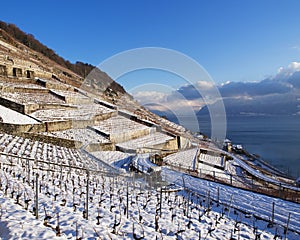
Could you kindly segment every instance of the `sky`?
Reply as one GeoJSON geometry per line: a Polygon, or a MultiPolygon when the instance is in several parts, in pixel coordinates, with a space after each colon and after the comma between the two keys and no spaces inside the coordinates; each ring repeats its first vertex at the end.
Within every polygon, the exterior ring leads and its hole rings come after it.
{"type": "MultiPolygon", "coordinates": [[[[148,47],[159,47],[172,49],[180,52],[196,60],[208,72],[215,82],[222,83],[229,81],[258,81],[276,73],[280,67],[286,67],[292,62],[300,62],[300,1],[296,0],[281,1],[277,0],[248,0],[240,1],[236,0],[178,1],[157,0],[97,1],[90,0],[80,1],[74,0],[70,1],[46,0],[44,1],[5,1],[1,3],[1,8],[0,19],[5,22],[14,23],[24,31],[30,33],[61,56],[73,62],[80,61],[97,65],[106,59],[120,52],[135,48],[148,47]]],[[[164,75],[148,74],[148,78],[164,78],[164,75]]],[[[138,73],[134,78],[143,78],[138,73]]]]}

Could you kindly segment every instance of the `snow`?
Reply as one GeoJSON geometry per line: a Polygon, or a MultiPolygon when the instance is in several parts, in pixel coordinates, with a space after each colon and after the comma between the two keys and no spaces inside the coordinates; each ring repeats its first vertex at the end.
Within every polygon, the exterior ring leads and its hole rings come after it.
{"type": "Polygon", "coordinates": [[[81,92],[67,91],[51,89],[50,92],[55,94],[61,97],[63,97],[66,102],[66,103],[83,104],[92,103],[93,101],[92,99],[80,93],[81,92]]]}
{"type": "Polygon", "coordinates": [[[192,149],[180,151],[176,153],[169,155],[168,156],[164,158],[164,162],[168,164],[175,165],[184,168],[188,169],[192,169],[193,167],[194,160],[195,156],[197,153],[198,149],[196,148],[192,148],[192,149]]]}
{"type": "MultiPolygon", "coordinates": [[[[292,203],[285,201],[198,179],[162,167],[162,176],[163,180],[192,190],[192,192],[186,191],[162,193],[148,185],[149,178],[138,174],[131,177],[124,177],[120,175],[114,175],[109,172],[90,171],[88,189],[86,184],[88,175],[83,171],[79,172],[74,168],[58,166],[50,172],[42,168],[36,169],[34,163],[30,163],[30,172],[27,171],[26,163],[22,168],[23,159],[16,157],[1,156],[0,176],[1,183],[0,192],[0,204],[3,211],[0,222],[0,237],[14,239],[75,239],[80,237],[88,239],[132,239],[137,236],[146,239],[199,239],[200,234],[202,239],[229,239],[233,237],[237,239],[255,239],[256,235],[263,239],[274,239],[276,234],[283,239],[288,213],[292,213],[286,239],[299,239],[299,235],[290,230],[300,230],[300,221],[299,204],[292,203]],[[35,180],[38,176],[38,199],[38,220],[33,215],[33,211],[36,188],[35,180]],[[271,214],[272,202],[275,202],[274,227],[267,227],[271,214]],[[56,226],[59,226],[61,237],[56,237],[56,226]],[[28,206],[28,210],[25,210],[25,199],[31,199],[28,206]],[[88,202],[88,220],[85,217],[84,211],[88,202]],[[266,218],[266,221],[255,218],[253,214],[266,218]],[[239,209],[251,213],[249,218],[239,209]],[[219,204],[215,201],[219,190],[219,204]],[[19,195],[19,204],[17,204],[17,195],[19,195]],[[88,201],[85,197],[88,192],[88,201]],[[46,216],[50,217],[47,221],[46,216]]],[[[120,159],[126,156],[114,156],[112,152],[100,153],[108,159],[120,159]]],[[[4,140],[14,141],[14,144],[23,142],[22,138],[17,138],[7,135],[4,140]]],[[[149,155],[139,155],[141,165],[146,163],[149,155]]],[[[40,148],[38,143],[35,151],[38,153],[40,148]]],[[[65,155],[71,151],[65,150],[65,155]]],[[[74,160],[78,159],[74,155],[74,160]]]]}
{"type": "Polygon", "coordinates": [[[98,104],[84,104],[86,105],[72,106],[65,106],[70,108],[65,108],[55,109],[39,110],[31,114],[34,117],[39,119],[43,121],[69,120],[89,120],[98,115],[102,115],[108,113],[114,112],[115,111],[98,104]]]}
{"type": "Polygon", "coordinates": [[[92,152],[91,154],[102,161],[113,166],[121,167],[123,164],[129,161],[130,161],[133,156],[132,154],[125,153],[117,151],[95,151],[97,152],[92,152]]]}
{"type": "Polygon", "coordinates": [[[205,154],[201,153],[199,157],[199,160],[203,161],[203,162],[218,166],[222,167],[224,165],[223,158],[220,156],[214,156],[207,154],[205,154]]]}
{"type": "Polygon", "coordinates": [[[150,155],[148,154],[137,154],[132,160],[132,165],[138,170],[143,173],[147,174],[151,172],[151,170],[154,170],[158,168],[157,166],[150,161],[150,155]]]}
{"type": "Polygon", "coordinates": [[[299,187],[292,186],[289,184],[282,183],[282,182],[277,180],[272,177],[267,176],[264,174],[260,172],[255,169],[252,168],[246,163],[240,159],[233,155],[231,155],[236,163],[248,172],[252,174],[254,176],[266,182],[268,182],[276,185],[279,186],[285,187],[285,188],[297,191],[299,191],[300,189],[299,187]]]}
{"type": "Polygon", "coordinates": [[[2,117],[4,123],[17,124],[34,124],[38,123],[37,121],[32,118],[15,111],[0,105],[0,117],[2,117]]]}
{"type": "Polygon", "coordinates": [[[28,89],[33,90],[31,89],[38,90],[47,90],[47,88],[45,88],[39,85],[31,83],[26,83],[26,85],[23,84],[25,83],[21,83],[13,82],[14,83],[6,82],[0,82],[0,85],[1,89],[5,91],[7,89],[13,89],[17,88],[28,89]]]}
{"type": "Polygon", "coordinates": [[[156,133],[150,133],[150,134],[143,137],[142,137],[125,142],[120,143],[116,144],[123,149],[137,149],[145,147],[151,147],[156,145],[165,143],[170,140],[174,139],[174,138],[167,135],[159,132],[154,132],[156,133]]]}
{"type": "MultiPolygon", "coordinates": [[[[46,163],[50,162],[58,164],[67,164],[73,166],[82,167],[87,166],[97,168],[97,163],[88,158],[87,156],[78,150],[59,146],[48,143],[41,142],[28,139],[24,139],[24,138],[7,134],[0,134],[0,151],[6,154],[10,155],[14,155],[25,158],[31,159],[35,159],[43,161],[46,163]]],[[[50,166],[47,165],[47,168],[50,168],[50,166]]]]}
{"type": "MultiPolygon", "coordinates": [[[[201,178],[201,174],[211,175],[212,177],[221,179],[228,183],[231,181],[231,176],[235,176],[239,167],[257,178],[266,182],[271,183],[275,185],[296,191],[300,191],[300,188],[294,185],[294,181],[292,182],[284,182],[277,178],[276,175],[267,175],[262,173],[256,169],[251,167],[247,162],[247,160],[242,158],[241,156],[237,157],[236,155],[223,151],[219,150],[219,152],[224,154],[229,155],[233,158],[233,161],[226,161],[226,167],[224,171],[208,165],[206,163],[210,163],[208,164],[223,166],[222,160],[223,161],[222,157],[212,156],[208,154],[200,154],[200,158],[204,163],[199,163],[198,166],[198,174],[201,178]]],[[[180,169],[190,170],[194,169],[193,166],[194,159],[197,152],[197,148],[182,151],[169,155],[164,158],[164,162],[169,165],[177,167],[180,169]]],[[[236,179],[235,184],[244,185],[246,184],[245,179],[239,179],[237,176],[236,179]]]]}
{"type": "MultiPolygon", "coordinates": [[[[13,167],[16,175],[12,175],[8,172],[0,170],[0,177],[2,181],[2,191],[0,191],[0,198],[1,206],[4,211],[1,228],[5,231],[1,231],[2,238],[23,239],[73,239],[81,237],[85,239],[95,239],[99,237],[103,239],[133,239],[133,232],[140,237],[145,235],[145,239],[198,239],[200,234],[202,239],[230,239],[230,235],[242,239],[255,239],[255,233],[260,234],[260,239],[273,239],[276,231],[280,236],[284,236],[283,227],[278,225],[272,228],[266,228],[268,222],[251,217],[247,220],[245,216],[240,212],[224,210],[224,206],[229,206],[229,198],[223,200],[223,191],[219,206],[206,200],[215,198],[213,188],[209,188],[211,197],[208,197],[204,184],[184,176],[186,188],[189,183],[193,185],[197,192],[202,191],[205,195],[188,194],[183,191],[179,192],[161,193],[146,186],[146,182],[137,177],[129,179],[118,176],[100,175],[96,174],[90,176],[89,193],[89,219],[84,219],[83,211],[86,201],[85,175],[77,175],[73,170],[67,174],[63,171],[63,175],[58,177],[54,174],[48,174],[44,171],[39,170],[39,183],[42,187],[39,193],[39,219],[35,219],[31,210],[34,205],[34,199],[35,188],[22,181],[22,177],[18,179],[19,174],[26,177],[27,172],[18,167],[13,167]],[[24,200],[29,198],[33,200],[29,203],[28,210],[24,210],[24,200]],[[21,194],[20,205],[15,204],[17,193],[21,194]],[[55,226],[59,226],[61,237],[56,237],[55,226]],[[62,176],[64,187],[59,187],[59,180],[62,176]],[[12,188],[16,191],[15,196],[11,198],[12,188]],[[46,215],[51,217],[44,225],[46,215]],[[6,186],[8,186],[7,195],[5,192],[6,186]],[[59,213],[59,220],[56,219],[59,213]]],[[[179,173],[169,172],[165,169],[164,174],[171,178],[183,179],[179,173]]],[[[286,239],[297,239],[298,234],[289,231],[286,239]]],[[[242,203],[233,197],[232,207],[242,203]]],[[[291,217],[291,227],[298,223],[295,218],[291,217]]],[[[292,204],[283,201],[286,207],[291,210],[292,204]]],[[[257,205],[256,211],[260,210],[265,205],[257,205]]],[[[30,178],[32,181],[35,177],[31,172],[30,178]]],[[[232,189],[225,186],[226,193],[232,189]]],[[[278,216],[276,211],[275,220],[276,225],[278,216]]],[[[267,208],[270,203],[265,203],[267,208]]],[[[256,196],[252,196],[254,201],[256,196]]]]}
{"type": "Polygon", "coordinates": [[[42,133],[49,136],[51,136],[61,138],[78,141],[82,142],[85,145],[93,143],[109,143],[110,141],[104,137],[92,130],[87,128],[83,129],[72,129],[60,131],[48,132],[42,133]]]}
{"type": "Polygon", "coordinates": [[[35,219],[35,217],[30,213],[22,208],[21,206],[14,203],[13,200],[6,198],[0,190],[0,206],[1,210],[0,225],[0,239],[61,239],[63,238],[56,237],[55,233],[51,230],[43,225],[41,221],[35,219]]]}
{"type": "Polygon", "coordinates": [[[36,93],[16,92],[12,92],[14,93],[6,92],[1,92],[0,95],[2,97],[10,100],[17,103],[22,104],[65,104],[65,102],[56,97],[49,93],[36,93]]]}
{"type": "Polygon", "coordinates": [[[101,124],[97,126],[93,126],[93,128],[97,130],[106,134],[120,134],[126,132],[132,132],[142,130],[150,129],[150,128],[142,124],[136,122],[124,117],[120,116],[115,116],[103,121],[101,121],[101,124]]]}
{"type": "Polygon", "coordinates": [[[290,212],[291,216],[290,224],[291,228],[299,232],[300,232],[300,208],[299,204],[255,193],[237,188],[235,188],[201,179],[192,177],[185,174],[180,173],[176,172],[164,167],[162,170],[162,175],[166,181],[188,188],[200,194],[205,195],[210,191],[210,196],[214,199],[218,199],[218,191],[219,195],[220,202],[227,203],[227,205],[232,197],[232,206],[240,210],[242,210],[253,215],[259,216],[268,221],[272,214],[272,203],[275,202],[275,222],[286,225],[287,221],[287,217],[290,212]]]}

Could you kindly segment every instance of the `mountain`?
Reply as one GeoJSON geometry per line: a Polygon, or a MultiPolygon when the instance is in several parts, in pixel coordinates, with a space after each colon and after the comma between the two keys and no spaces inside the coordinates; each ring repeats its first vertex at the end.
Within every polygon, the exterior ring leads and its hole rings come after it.
{"type": "MultiPolygon", "coordinates": [[[[300,71],[296,71],[287,75],[278,75],[272,78],[269,78],[259,82],[232,82],[219,86],[218,88],[225,106],[226,113],[230,115],[238,115],[242,114],[251,115],[296,115],[300,114],[300,71]]],[[[204,106],[197,114],[203,115],[208,114],[208,107],[204,106]]]]}
{"type": "MultiPolygon", "coordinates": [[[[227,115],[292,115],[299,114],[299,95],[295,94],[275,94],[277,95],[266,96],[262,96],[254,98],[227,98],[223,99],[224,104],[227,115]]],[[[200,115],[208,115],[208,106],[204,106],[198,113],[200,115]]]]}

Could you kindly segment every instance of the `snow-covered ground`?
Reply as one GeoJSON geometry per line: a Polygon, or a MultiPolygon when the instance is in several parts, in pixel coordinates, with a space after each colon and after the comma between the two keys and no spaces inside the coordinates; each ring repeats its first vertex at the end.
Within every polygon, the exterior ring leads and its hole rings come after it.
{"type": "Polygon", "coordinates": [[[30,93],[16,92],[12,93],[8,92],[1,92],[0,95],[2,97],[10,100],[20,104],[64,104],[65,102],[49,93],[30,93]]]}
{"type": "Polygon", "coordinates": [[[151,147],[155,145],[166,143],[168,141],[173,139],[173,137],[171,137],[165,134],[158,132],[154,132],[156,133],[150,133],[150,134],[143,137],[142,137],[125,142],[120,143],[116,144],[123,149],[137,149],[145,147],[151,147]]]}
{"type": "Polygon", "coordinates": [[[0,152],[7,154],[16,155],[20,157],[33,159],[40,160],[46,162],[52,162],[58,164],[68,164],[73,166],[82,167],[88,166],[92,167],[92,166],[96,167],[96,163],[90,159],[77,149],[73,149],[59,146],[48,143],[41,142],[7,134],[0,134],[0,152]]]}
{"type": "Polygon", "coordinates": [[[106,138],[104,137],[92,130],[87,128],[83,129],[72,129],[60,131],[50,132],[46,132],[42,134],[44,134],[50,136],[61,138],[78,141],[82,142],[85,145],[93,143],[109,143],[110,141],[106,138]]]}
{"type": "MultiPolygon", "coordinates": [[[[16,157],[2,155],[0,171],[0,219],[1,239],[45,239],[54,238],[54,235],[62,235],[58,238],[76,239],[80,238],[89,239],[130,239],[144,236],[145,239],[228,239],[256,239],[284,239],[285,235],[284,227],[288,226],[288,217],[291,212],[287,235],[287,239],[299,239],[299,234],[292,231],[300,231],[300,221],[299,204],[289,202],[198,179],[172,171],[167,168],[162,168],[162,177],[164,184],[171,183],[188,188],[191,192],[177,192],[162,193],[158,190],[149,188],[148,183],[151,178],[140,175],[131,178],[115,175],[103,168],[99,168],[99,164],[85,158],[79,157],[79,153],[74,150],[38,142],[2,133],[0,140],[1,151],[15,155],[16,157]],[[29,165],[19,156],[25,156],[26,150],[29,157],[46,161],[50,160],[57,165],[49,169],[46,164],[38,163],[39,169],[35,168],[38,162],[30,161],[29,165]],[[77,166],[89,166],[102,171],[91,171],[89,177],[89,183],[87,188],[86,180],[88,176],[86,172],[78,169],[77,166]],[[38,221],[33,218],[33,207],[35,207],[35,194],[38,189],[38,221]],[[269,223],[272,218],[272,207],[273,201],[275,206],[273,227],[269,223]],[[88,202],[88,221],[85,211],[88,202]],[[36,186],[36,176],[38,180],[38,188],[36,186]]],[[[132,156],[119,152],[98,152],[94,155],[107,163],[113,164],[127,160],[132,156]]],[[[148,164],[148,156],[140,155],[136,164],[148,164]]],[[[191,150],[191,156],[197,153],[191,150]]]]}
{"type": "Polygon", "coordinates": [[[22,114],[10,109],[0,105],[0,116],[2,119],[4,123],[19,124],[33,124],[38,123],[37,121],[32,118],[22,114]]]}
{"type": "Polygon", "coordinates": [[[291,214],[289,226],[300,233],[300,204],[287,201],[280,199],[274,198],[244,190],[220,184],[189,176],[188,175],[176,172],[164,167],[163,170],[162,175],[165,180],[169,182],[175,183],[181,186],[184,186],[202,195],[206,195],[210,192],[210,197],[215,200],[219,199],[220,202],[233,206],[238,209],[255,216],[261,217],[266,220],[271,220],[273,202],[275,205],[274,211],[275,217],[274,215],[275,222],[286,226],[288,219],[288,215],[291,214]]]}
{"type": "MultiPolygon", "coordinates": [[[[10,159],[1,158],[1,163],[0,177],[1,181],[0,190],[1,217],[0,222],[0,238],[5,239],[47,239],[51,238],[66,239],[185,239],[285,239],[284,227],[288,216],[284,216],[283,224],[278,224],[281,217],[291,211],[297,212],[299,205],[283,201],[276,201],[275,209],[274,224],[268,227],[268,221],[264,221],[234,209],[232,207],[244,206],[249,208],[247,204],[258,204],[252,207],[258,215],[268,215],[270,204],[274,199],[258,195],[247,196],[251,201],[245,199],[243,193],[239,190],[226,187],[220,189],[220,203],[211,200],[216,199],[214,191],[217,187],[199,181],[165,169],[163,171],[163,178],[180,185],[180,179],[184,179],[185,187],[191,188],[193,192],[162,192],[158,189],[151,189],[147,184],[148,180],[138,175],[133,178],[127,178],[102,172],[90,172],[89,176],[84,172],[76,172],[76,169],[64,168],[53,172],[31,168],[29,173],[26,166],[22,167],[22,160],[18,158],[10,159]],[[38,191],[38,220],[33,216],[36,196],[38,191]],[[13,165],[8,164],[12,161],[13,165]],[[89,180],[87,185],[87,176],[89,180]]],[[[299,235],[291,231],[299,228],[299,216],[291,214],[290,228],[287,232],[287,239],[299,240],[299,235]]]]}
{"type": "MultiPolygon", "coordinates": [[[[218,151],[226,155],[230,155],[234,160],[226,161],[224,170],[217,168],[213,166],[224,166],[223,158],[219,156],[212,156],[208,154],[200,153],[199,159],[204,163],[197,163],[195,167],[198,171],[198,176],[200,177],[204,175],[209,176],[213,178],[219,179],[220,181],[225,182],[232,184],[233,180],[235,186],[245,187],[247,185],[246,178],[248,178],[248,185],[254,184],[260,187],[263,187],[262,182],[269,183],[288,189],[295,191],[300,191],[300,188],[295,185],[295,181],[287,180],[283,181],[278,175],[272,174],[268,175],[257,170],[247,163],[247,159],[243,159],[241,156],[237,157],[236,155],[223,151],[219,149],[218,151]],[[260,180],[253,182],[252,178],[245,175],[241,172],[246,172],[260,180]]],[[[164,162],[169,165],[185,170],[194,170],[194,162],[197,152],[197,148],[192,148],[194,149],[185,150],[169,155],[164,158],[164,162]]]]}
{"type": "Polygon", "coordinates": [[[224,164],[223,158],[220,156],[213,156],[208,154],[200,153],[199,160],[204,161],[202,162],[208,163],[212,165],[218,166],[222,167],[224,164]]]}
{"type": "Polygon", "coordinates": [[[93,126],[93,128],[99,131],[103,132],[107,134],[120,134],[126,132],[132,132],[140,130],[144,130],[149,129],[149,127],[131,120],[127,118],[120,116],[115,116],[103,121],[102,121],[100,125],[96,126],[93,126]]]}
{"type": "Polygon", "coordinates": [[[106,163],[116,167],[120,167],[125,163],[129,161],[130,161],[133,156],[132,154],[125,153],[118,151],[99,151],[95,152],[92,152],[91,154],[100,160],[106,163]]]}
{"type": "Polygon", "coordinates": [[[79,104],[90,103],[94,101],[90,98],[78,92],[71,91],[67,91],[51,89],[51,93],[53,93],[57,95],[65,98],[66,103],[77,103],[79,104]]]}
{"type": "Polygon", "coordinates": [[[299,191],[300,189],[299,187],[294,186],[290,183],[288,184],[281,181],[277,179],[276,175],[268,176],[267,175],[262,173],[251,167],[246,163],[239,158],[235,157],[237,156],[232,155],[234,159],[234,161],[238,163],[239,167],[240,166],[248,172],[259,179],[264,180],[262,181],[268,182],[274,184],[278,186],[282,186],[288,189],[299,191]]]}
{"type": "Polygon", "coordinates": [[[39,110],[31,114],[34,117],[39,119],[43,121],[47,121],[66,120],[90,120],[97,115],[100,115],[112,112],[114,112],[115,111],[98,104],[84,104],[86,105],[73,106],[73,108],[69,109],[63,108],[59,109],[55,109],[39,110]]]}
{"type": "Polygon", "coordinates": [[[34,89],[45,90],[48,88],[45,88],[37,84],[30,83],[26,83],[24,86],[24,83],[20,83],[14,82],[13,83],[9,82],[0,82],[0,88],[5,91],[6,88],[12,89],[15,88],[19,88],[34,89]]]}
{"type": "Polygon", "coordinates": [[[132,166],[139,171],[143,173],[149,174],[153,168],[154,167],[161,169],[150,161],[150,155],[148,154],[137,154],[132,160],[132,166]]]}
{"type": "Polygon", "coordinates": [[[192,149],[181,151],[178,152],[167,156],[167,157],[164,158],[164,162],[168,164],[174,165],[180,167],[188,169],[193,169],[194,160],[196,156],[198,149],[196,148],[192,148],[192,149]]]}

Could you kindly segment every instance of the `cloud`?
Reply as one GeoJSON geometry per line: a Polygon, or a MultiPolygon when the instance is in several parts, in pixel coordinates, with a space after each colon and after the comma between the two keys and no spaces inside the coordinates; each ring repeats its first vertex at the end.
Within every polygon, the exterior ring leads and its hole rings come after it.
{"type": "Polygon", "coordinates": [[[216,95],[217,86],[212,82],[206,81],[199,81],[194,84],[196,85],[185,85],[179,88],[177,91],[179,93],[187,99],[192,100],[198,99],[202,99],[204,96],[207,102],[208,99],[214,99],[218,96],[214,96],[216,95]]]}
{"type": "Polygon", "coordinates": [[[219,89],[223,97],[251,97],[267,95],[272,94],[278,94],[285,93],[291,91],[292,86],[289,83],[285,82],[276,81],[268,79],[267,79],[260,82],[233,82],[223,85],[220,86],[219,89]]]}
{"type": "MultiPolygon", "coordinates": [[[[239,111],[244,107],[250,111],[250,109],[257,110],[257,112],[267,110],[269,105],[276,102],[276,103],[272,109],[275,109],[276,105],[282,102],[283,105],[283,99],[286,99],[292,103],[294,98],[288,98],[291,96],[300,94],[300,62],[292,62],[286,67],[280,68],[275,76],[256,82],[227,82],[218,86],[217,86],[222,97],[227,103],[227,105],[233,107],[232,111],[236,111],[233,109],[239,109],[239,111]],[[277,102],[276,99],[281,100],[277,102]]],[[[200,81],[192,85],[184,85],[175,90],[167,92],[159,92],[152,89],[136,92],[132,95],[143,105],[146,106],[151,110],[161,112],[169,111],[178,114],[188,114],[198,110],[209,104],[212,104],[220,100],[214,93],[216,87],[213,82],[200,81]],[[203,99],[201,95],[204,95],[205,99],[203,99]]],[[[289,109],[285,100],[286,108],[289,109]]]]}
{"type": "Polygon", "coordinates": [[[165,102],[168,95],[169,94],[161,92],[155,91],[139,91],[133,93],[134,98],[141,104],[143,105],[155,103],[161,103],[165,102]]]}
{"type": "Polygon", "coordinates": [[[291,76],[296,72],[300,71],[300,63],[298,62],[292,62],[286,67],[280,67],[277,72],[277,74],[272,78],[275,80],[285,80],[289,77],[291,76]]]}
{"type": "Polygon", "coordinates": [[[200,98],[189,99],[177,91],[169,92],[169,93],[154,91],[147,91],[143,90],[145,91],[140,91],[133,93],[134,98],[142,105],[145,106],[151,110],[164,112],[166,109],[178,114],[190,114],[198,110],[205,105],[204,101],[200,98]]]}

